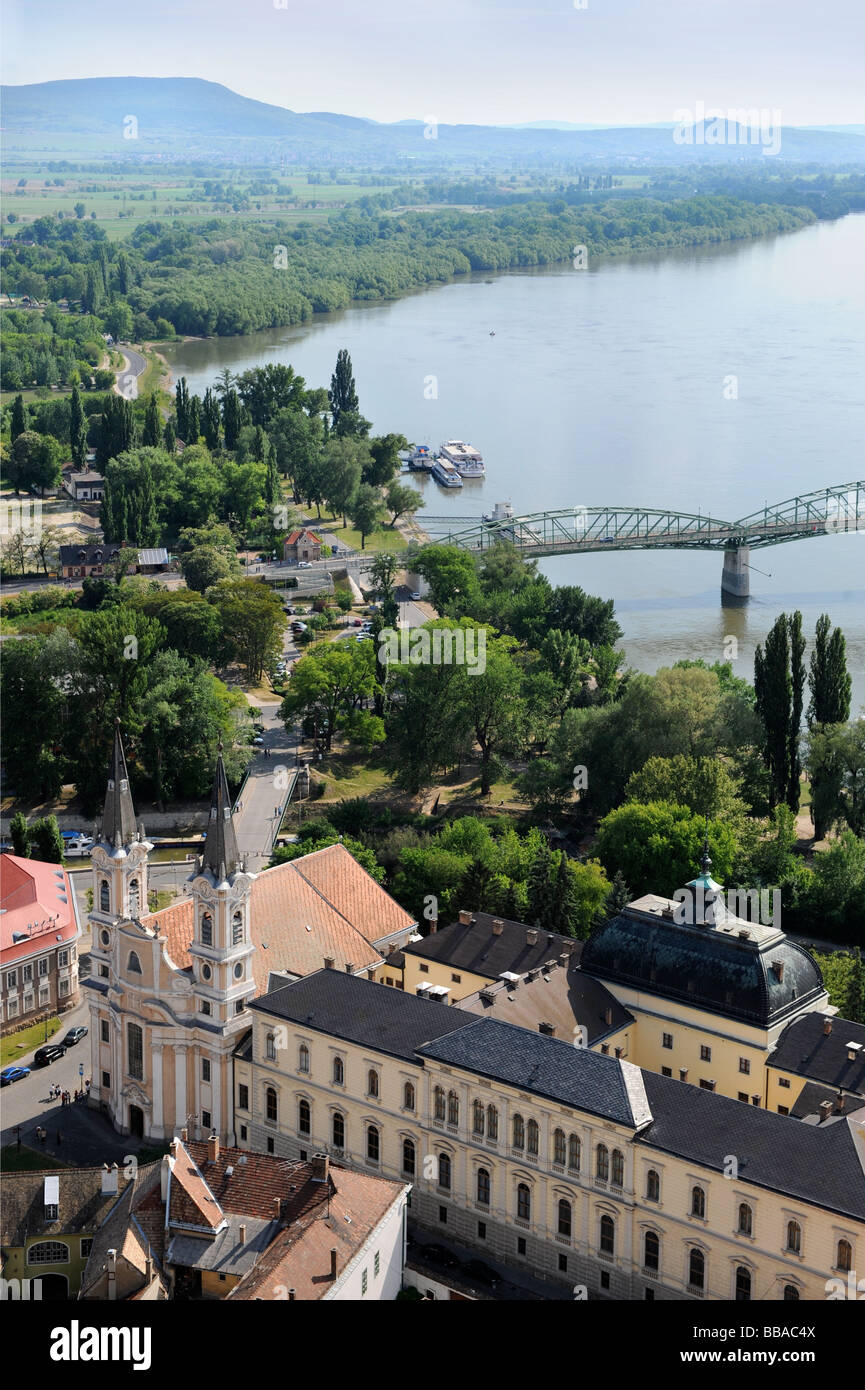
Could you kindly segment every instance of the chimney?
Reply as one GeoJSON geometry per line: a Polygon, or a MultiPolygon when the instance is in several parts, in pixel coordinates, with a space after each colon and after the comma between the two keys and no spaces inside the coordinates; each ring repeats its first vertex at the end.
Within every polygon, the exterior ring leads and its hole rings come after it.
{"type": "MultiPolygon", "coordinates": [[[[429,919],[429,935],[437,934],[438,924],[438,920],[437,915],[429,919]]],[[[460,920],[462,920],[462,912],[460,915],[460,920]]]]}
{"type": "Polygon", "coordinates": [[[116,1284],[116,1266],[117,1254],[116,1249],[112,1248],[107,1251],[108,1300],[112,1301],[116,1300],[117,1295],[116,1284]]]}
{"type": "Polygon", "coordinates": [[[354,964],[351,962],[345,962],[345,973],[354,973],[354,964]]]}
{"type": "Polygon", "coordinates": [[[525,979],[526,983],[530,983],[534,981],[537,974],[537,970],[529,970],[526,974],[525,979]]]}
{"type": "Polygon", "coordinates": [[[462,908],[459,912],[459,922],[464,925],[471,925],[472,921],[472,913],[468,910],[462,908]]]}
{"type": "Polygon", "coordinates": [[[179,1156],[179,1146],[180,1142],[177,1136],[173,1136],[169,1145],[169,1152],[172,1158],[175,1159],[179,1156]]]}
{"type": "Polygon", "coordinates": [[[834,1109],[836,1114],[841,1114],[845,1113],[845,1096],[840,1091],[835,1100],[834,1109]]]}
{"type": "Polygon", "coordinates": [[[562,946],[562,955],[569,957],[573,953],[574,945],[573,941],[565,941],[562,946]]]}
{"type": "Polygon", "coordinates": [[[209,1162],[214,1163],[219,1159],[220,1148],[218,1136],[214,1130],[210,1135],[207,1142],[207,1154],[209,1162]]]}
{"type": "Polygon", "coordinates": [[[604,1016],[605,1024],[610,1027],[612,1023],[612,1009],[609,1005],[605,1010],[604,1016]]]}
{"type": "Polygon", "coordinates": [[[557,962],[559,966],[563,967],[567,964],[568,956],[564,951],[557,957],[557,962]]]}
{"type": "Polygon", "coordinates": [[[847,1048],[847,1057],[848,1061],[854,1061],[858,1060],[863,1050],[863,1045],[851,1040],[846,1046],[847,1048]]]}
{"type": "Polygon", "coordinates": [[[296,1289],[292,1287],[288,1291],[288,1297],[289,1301],[296,1301],[296,1289]]]}
{"type": "Polygon", "coordinates": [[[832,1101],[823,1101],[819,1107],[819,1122],[822,1123],[827,1119],[832,1112],[833,1106],[832,1101]]]}
{"type": "Polygon", "coordinates": [[[541,1033],[550,1036],[554,1036],[555,1032],[555,1028],[553,1024],[548,1022],[543,1021],[538,1024],[540,1034],[541,1033]]]}
{"type": "Polygon", "coordinates": [[[103,1166],[103,1171],[101,1177],[101,1191],[103,1195],[112,1195],[118,1193],[118,1166],[115,1162],[110,1168],[107,1164],[103,1166]]]}
{"type": "Polygon", "coordinates": [[[273,1199],[274,1205],[274,1219],[280,1220],[282,1212],[281,1204],[281,1200],[278,1196],[273,1199]]]}
{"type": "Polygon", "coordinates": [[[367,970],[367,975],[369,980],[374,981],[376,973],[376,967],[369,967],[367,970]]]}
{"type": "Polygon", "coordinates": [[[324,968],[329,970],[333,970],[335,966],[335,959],[332,957],[324,957],[324,968]]]}
{"type": "Polygon", "coordinates": [[[188,1131],[186,1127],[181,1128],[181,1142],[185,1145],[188,1141],[188,1131]]]}
{"type": "Polygon", "coordinates": [[[831,1017],[824,1017],[823,1026],[823,1036],[830,1036],[832,1032],[832,1021],[831,1017]]]}
{"type": "Polygon", "coordinates": [[[537,928],[528,928],[526,935],[526,941],[528,946],[535,946],[538,941],[539,934],[537,928]]]}
{"type": "Polygon", "coordinates": [[[492,934],[499,937],[503,931],[503,921],[500,919],[495,919],[492,924],[492,934]]]}
{"type": "Polygon", "coordinates": [[[152,1283],[154,1275],[154,1264],[152,1255],[148,1254],[145,1261],[145,1282],[148,1287],[152,1283]]]}
{"type": "Polygon", "coordinates": [[[245,1245],[247,1228],[246,1223],[241,1223],[239,1226],[239,1241],[240,1245],[245,1245]]]}
{"type": "Polygon", "coordinates": [[[332,1280],[335,1280],[337,1276],[337,1267],[338,1251],[336,1247],[332,1247],[330,1251],[330,1276],[332,1280]]]}
{"type": "Polygon", "coordinates": [[[316,1182],[327,1182],[329,1175],[329,1156],[325,1153],[317,1153],[312,1156],[311,1164],[312,1180],[316,1182]]]}
{"type": "Polygon", "coordinates": [[[782,961],[772,961],[771,967],[778,981],[779,982],[783,981],[784,973],[784,965],[782,961]]]}
{"type": "Polygon", "coordinates": [[[168,1196],[169,1183],[176,1159],[176,1140],[172,1142],[172,1153],[164,1155],[160,1167],[160,1196],[163,1203],[167,1202],[168,1196]]]}

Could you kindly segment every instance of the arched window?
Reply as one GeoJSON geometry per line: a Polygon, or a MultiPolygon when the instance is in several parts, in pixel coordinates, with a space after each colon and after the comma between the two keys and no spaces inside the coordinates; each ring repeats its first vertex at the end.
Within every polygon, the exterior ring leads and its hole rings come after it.
{"type": "Polygon", "coordinates": [[[485,1168],[479,1168],[477,1172],[477,1202],[482,1205],[489,1206],[491,1193],[491,1183],[489,1171],[485,1168]]]}
{"type": "Polygon", "coordinates": [[[434,1117],[436,1121],[445,1122],[446,1099],[444,1089],[437,1085],[434,1089],[434,1117]]]}
{"type": "Polygon", "coordinates": [[[138,878],[137,877],[130,880],[128,892],[129,902],[129,911],[131,915],[137,915],[140,910],[140,887],[138,878]]]}
{"type": "Polygon", "coordinates": [[[459,1122],[459,1099],[457,1093],[452,1090],[448,1093],[447,1112],[447,1123],[451,1126],[458,1126],[459,1122]]]}
{"type": "Polygon", "coordinates": [[[473,1134],[483,1137],[485,1125],[485,1112],[483,1102],[476,1099],[473,1103],[473,1134]]]}
{"type": "Polygon", "coordinates": [[[406,1082],[404,1085],[404,1095],[403,1108],[410,1111],[414,1111],[416,1103],[415,1094],[415,1088],[412,1082],[406,1082]]]}
{"type": "Polygon", "coordinates": [[[706,1209],[705,1192],[701,1187],[696,1186],[692,1189],[691,1200],[691,1215],[703,1219],[705,1218],[706,1209]]]}
{"type": "Polygon", "coordinates": [[[449,1155],[442,1153],[438,1157],[438,1186],[443,1189],[449,1190],[451,1186],[451,1161],[449,1155]]]}
{"type": "Polygon", "coordinates": [[[102,879],[100,883],[100,911],[107,914],[110,910],[110,891],[109,884],[107,879],[102,879]]]}
{"type": "Polygon", "coordinates": [[[498,1137],[498,1112],[496,1107],[491,1104],[487,1106],[487,1138],[492,1141],[497,1141],[498,1137]]]}
{"type": "Polygon", "coordinates": [[[655,1201],[659,1201],[660,1195],[660,1180],[658,1172],[653,1169],[648,1171],[646,1178],[646,1200],[655,1201]]]}
{"type": "Polygon", "coordinates": [[[370,1068],[368,1072],[368,1096],[376,1098],[379,1096],[379,1076],[376,1069],[370,1068]]]}
{"type": "Polygon", "coordinates": [[[600,1228],[600,1251],[606,1254],[613,1255],[615,1252],[615,1225],[612,1217],[606,1214],[601,1217],[600,1228]]]}
{"type": "Polygon", "coordinates": [[[367,1126],[367,1135],[366,1154],[369,1161],[378,1163],[380,1155],[380,1140],[378,1128],[374,1125],[367,1126]]]}
{"type": "Polygon", "coordinates": [[[553,1139],[553,1160],[554,1164],[564,1167],[566,1160],[566,1140],[564,1131],[558,1127],[554,1132],[553,1139]]]}
{"type": "Polygon", "coordinates": [[[70,1258],[68,1244],[56,1241],[46,1241],[31,1246],[27,1252],[27,1265],[48,1264],[68,1264],[70,1258]]]}
{"type": "Polygon", "coordinates": [[[705,1270],[705,1258],[703,1252],[697,1248],[691,1248],[689,1255],[689,1261],[688,1282],[691,1287],[702,1290],[704,1286],[705,1270]]]}
{"type": "Polygon", "coordinates": [[[336,1111],[333,1116],[332,1125],[332,1140],[334,1148],[342,1150],[345,1146],[345,1120],[343,1115],[336,1111]]]}
{"type": "Polygon", "coordinates": [[[344,1067],[343,1060],[339,1057],[333,1058],[333,1083],[339,1085],[344,1084],[344,1067]]]}
{"type": "Polygon", "coordinates": [[[410,1177],[414,1177],[416,1169],[416,1152],[414,1142],[410,1139],[404,1139],[402,1147],[402,1170],[405,1175],[410,1177]]]}
{"type": "Polygon", "coordinates": [[[572,1207],[570,1201],[564,1198],[558,1200],[558,1207],[557,1211],[558,1219],[558,1234],[570,1238],[572,1231],[572,1207]]]}
{"type": "Polygon", "coordinates": [[[596,1157],[596,1178],[602,1181],[607,1181],[609,1176],[609,1156],[607,1147],[600,1143],[597,1148],[596,1157]]]}
{"type": "Polygon", "coordinates": [[[128,1054],[128,1074],[135,1079],[143,1079],[143,1035],[141,1027],[130,1022],[127,1026],[128,1054]]]}
{"type": "Polygon", "coordinates": [[[525,1140],[525,1127],[523,1117],[517,1113],[513,1118],[513,1140],[512,1147],[520,1150],[524,1148],[525,1140]]]}
{"type": "Polygon", "coordinates": [[[644,1244],[644,1268],[648,1270],[657,1272],[659,1268],[660,1248],[660,1243],[658,1235],[653,1231],[647,1231],[645,1235],[644,1244]]]}
{"type": "Polygon", "coordinates": [[[532,1155],[537,1156],[539,1149],[539,1128],[536,1120],[529,1118],[527,1125],[527,1152],[532,1155]]]}
{"type": "Polygon", "coordinates": [[[735,1296],[735,1301],[749,1301],[751,1297],[751,1273],[745,1266],[739,1266],[736,1271],[735,1296]]]}
{"type": "Polygon", "coordinates": [[[134,973],[141,974],[142,972],[139,956],[135,951],[130,951],[127,962],[127,973],[134,973]]]}
{"type": "Polygon", "coordinates": [[[792,1220],[787,1223],[787,1241],[786,1248],[788,1252],[799,1254],[801,1253],[801,1228],[798,1222],[792,1220]]]}
{"type": "Polygon", "coordinates": [[[838,1241],[837,1249],[836,1268],[845,1272],[849,1272],[852,1268],[852,1248],[851,1243],[844,1239],[838,1241]]]}
{"type": "Polygon", "coordinates": [[[266,1037],[266,1060],[276,1060],[276,1045],[274,1033],[269,1032],[266,1037]]]}
{"type": "Polygon", "coordinates": [[[624,1157],[620,1150],[614,1150],[612,1154],[612,1160],[611,1181],[614,1186],[622,1187],[624,1184],[624,1157]]]}
{"type": "Polygon", "coordinates": [[[232,945],[236,946],[242,943],[243,939],[243,917],[241,911],[237,911],[233,914],[232,921],[232,945]]]}
{"type": "Polygon", "coordinates": [[[213,945],[213,921],[212,916],[209,912],[205,912],[202,916],[201,921],[201,941],[202,945],[209,947],[213,945]]]}
{"type": "Polygon", "coordinates": [[[309,1048],[305,1043],[301,1043],[299,1048],[298,1069],[301,1073],[308,1073],[310,1069],[310,1053],[309,1048]]]}
{"type": "Polygon", "coordinates": [[[278,1116],[278,1112],[277,1091],[272,1087],[268,1087],[265,1094],[266,1106],[266,1121],[276,1123],[278,1116]]]}
{"type": "Polygon", "coordinates": [[[309,1102],[304,1099],[300,1099],[298,1107],[298,1130],[301,1135],[309,1136],[311,1132],[311,1110],[309,1102]]]}
{"type": "Polygon", "coordinates": [[[517,1216],[520,1220],[529,1221],[531,1213],[531,1194],[529,1186],[524,1183],[520,1183],[517,1188],[517,1216]]]}
{"type": "Polygon", "coordinates": [[[751,1207],[746,1203],[740,1203],[738,1210],[738,1233],[750,1236],[753,1234],[753,1216],[751,1207]]]}
{"type": "Polygon", "coordinates": [[[783,1301],[798,1301],[800,1297],[799,1291],[795,1285],[788,1284],[784,1286],[783,1301]]]}
{"type": "Polygon", "coordinates": [[[578,1136],[573,1133],[569,1135],[568,1144],[568,1168],[572,1171],[579,1172],[581,1161],[581,1144],[578,1136]]]}

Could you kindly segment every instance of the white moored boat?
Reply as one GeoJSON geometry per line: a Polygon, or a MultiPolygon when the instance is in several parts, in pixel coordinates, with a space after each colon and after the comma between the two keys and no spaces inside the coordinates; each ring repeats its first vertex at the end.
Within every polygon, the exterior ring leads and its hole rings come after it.
{"type": "Polygon", "coordinates": [[[485,476],[485,470],[483,458],[479,451],[469,444],[461,440],[449,440],[442,444],[440,450],[440,456],[453,465],[462,478],[481,478],[485,476]]]}
{"type": "Polygon", "coordinates": [[[463,480],[452,462],[441,455],[435,460],[430,475],[441,485],[448,488],[463,487],[463,480]]]}

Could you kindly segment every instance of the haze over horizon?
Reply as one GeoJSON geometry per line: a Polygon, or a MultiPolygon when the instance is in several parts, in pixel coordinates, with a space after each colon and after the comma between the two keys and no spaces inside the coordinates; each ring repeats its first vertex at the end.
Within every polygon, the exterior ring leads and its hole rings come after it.
{"type": "Polygon", "coordinates": [[[401,0],[371,0],[361,10],[349,0],[253,0],[184,0],[181,6],[156,0],[141,14],[99,0],[7,0],[2,82],[15,85],[84,77],[196,77],[221,84],[242,95],[299,112],[331,111],[385,122],[434,119],[443,124],[505,125],[534,122],[627,126],[673,122],[676,110],[705,106],[779,111],[782,125],[849,125],[865,121],[858,54],[865,44],[865,15],[857,0],[827,0],[816,25],[813,5],[804,0],[787,0],[782,12],[775,0],[732,0],[709,11],[688,0],[667,0],[659,10],[641,0],[587,0],[587,9],[575,9],[573,0],[545,0],[538,9],[517,0],[439,0],[435,7],[408,14],[401,0]]]}

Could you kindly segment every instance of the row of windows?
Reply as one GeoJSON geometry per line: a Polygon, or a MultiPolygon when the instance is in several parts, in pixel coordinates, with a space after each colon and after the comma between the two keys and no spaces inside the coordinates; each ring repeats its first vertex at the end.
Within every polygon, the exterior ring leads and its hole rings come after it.
{"type": "MultiPolygon", "coordinates": [[[[36,962],[38,978],[45,978],[51,971],[50,957],[43,957],[36,962]]],[[[33,980],[33,962],[28,962],[21,967],[21,980],[23,985],[32,984],[33,980]]],[[[6,973],[5,984],[7,990],[15,990],[18,986],[17,970],[11,970],[6,973]]],[[[69,964],[69,953],[66,949],[58,953],[57,961],[58,967],[63,967],[69,964]]]]}
{"type": "MultiPolygon", "coordinates": [[[[52,1264],[66,1264],[70,1262],[70,1251],[69,1246],[66,1242],[56,1241],[43,1241],[30,1246],[27,1252],[27,1265],[52,1264]]],[[[85,1259],[89,1257],[92,1246],[92,1237],[83,1237],[80,1241],[80,1256],[85,1259]]]]}
{"type": "MultiPolygon", "coordinates": [[[[662,1047],[667,1050],[672,1049],[674,1045],[674,1035],[665,1031],[662,1035],[662,1047]]],[[[708,1062],[712,1061],[712,1048],[708,1045],[700,1045],[700,1060],[708,1062]]],[[[739,1057],[739,1073],[749,1075],[751,1070],[751,1063],[749,1059],[744,1057],[739,1057]]]]}

